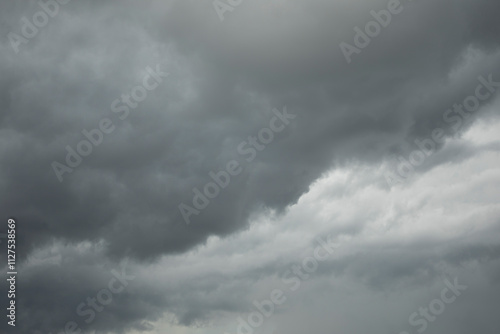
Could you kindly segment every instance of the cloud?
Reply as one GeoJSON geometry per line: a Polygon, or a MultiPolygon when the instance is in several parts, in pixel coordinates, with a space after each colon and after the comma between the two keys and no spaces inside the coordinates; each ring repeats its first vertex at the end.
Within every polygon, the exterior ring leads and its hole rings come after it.
{"type": "MultiPolygon", "coordinates": [[[[140,278],[87,329],[115,331],[150,329],[149,321],[159,321],[164,311],[174,316],[179,326],[220,319],[220,314],[244,312],[255,281],[274,275],[293,261],[315,236],[333,232],[354,239],[341,258],[319,270],[318,276],[343,275],[368,289],[385,290],[407,278],[415,284],[429,281],[441,271],[433,266],[441,260],[458,267],[466,260],[487,259],[484,277],[498,282],[495,189],[498,144],[495,130],[482,131],[477,125],[498,122],[498,101],[496,96],[483,105],[469,124],[459,131],[463,141],[453,139],[451,130],[446,133],[448,140],[407,183],[389,191],[383,177],[394,155],[406,155],[415,149],[414,140],[429,137],[433,128],[447,126],[442,113],[474,92],[478,76],[490,74],[500,82],[497,14],[500,5],[487,0],[473,1],[404,2],[405,9],[351,64],[346,64],[339,43],[352,40],[355,28],[371,20],[370,11],[386,8],[388,1],[275,1],[245,1],[221,23],[210,1],[125,1],[120,7],[110,1],[74,1],[60,7],[60,12],[16,54],[6,36],[10,32],[21,33],[23,16],[30,17],[41,8],[33,2],[0,4],[2,23],[0,98],[0,210],[20,221],[17,236],[19,262],[26,269],[19,281],[22,331],[56,331],[73,317],[78,302],[107,282],[110,270],[129,258],[140,278]],[[192,189],[210,182],[209,172],[221,170],[238,155],[237,145],[269,123],[273,109],[285,106],[297,117],[204,211],[186,226],[177,205],[192,201],[192,189]],[[117,129],[60,184],[50,163],[65,160],[67,144],[74,147],[83,138],[81,131],[96,128],[103,117],[110,117],[117,129]],[[112,102],[142,82],[146,67],[158,64],[171,75],[122,121],[111,109],[112,102]],[[40,251],[49,261],[35,262],[40,251]],[[319,205],[303,202],[312,195],[319,205]],[[472,237],[469,246],[461,241],[466,235],[472,237]],[[460,183],[456,173],[469,182],[460,183]],[[450,242],[449,248],[435,244],[450,242]]],[[[291,331],[293,312],[284,317],[289,325],[278,325],[275,331],[291,331]]],[[[359,327],[345,324],[346,331],[359,327]]]]}

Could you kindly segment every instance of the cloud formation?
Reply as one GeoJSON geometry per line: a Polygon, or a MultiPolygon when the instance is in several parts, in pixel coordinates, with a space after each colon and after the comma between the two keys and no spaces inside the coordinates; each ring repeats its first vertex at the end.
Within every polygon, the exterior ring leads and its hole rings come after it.
{"type": "Polygon", "coordinates": [[[332,329],[344,333],[404,331],[409,313],[433,299],[442,288],[442,275],[461,278],[470,287],[463,299],[449,307],[433,329],[442,333],[491,332],[499,325],[492,311],[498,308],[499,261],[498,214],[498,95],[496,91],[457,129],[442,115],[476,91],[479,76],[500,83],[499,4],[488,0],[400,1],[404,9],[348,64],[340,46],[342,42],[352,43],[356,27],[362,27],[374,17],[369,13],[387,8],[388,1],[244,1],[221,19],[210,1],[178,0],[57,2],[33,2],[7,2],[0,4],[1,55],[0,64],[0,208],[5,220],[13,215],[18,220],[19,302],[18,329],[21,333],[59,333],[68,321],[76,321],[81,331],[107,333],[161,332],[190,333],[237,330],[233,320],[251,310],[253,299],[265,297],[282,283],[279,275],[311,249],[314,238],[332,233],[343,244],[336,258],[326,262],[261,330],[278,333],[321,332],[332,329]],[[260,132],[284,105],[296,118],[252,159],[188,225],[178,207],[182,203],[193,204],[193,190],[213,181],[209,173],[224,170],[230,161],[245,161],[237,146],[260,132]],[[88,324],[75,311],[78,304],[102,290],[125,260],[136,279],[88,324]],[[389,188],[384,175],[397,168],[397,156],[408,157],[418,147],[414,141],[430,137],[435,128],[443,128],[443,141],[406,182],[389,188]],[[107,118],[115,127],[72,172],[57,176],[52,162],[66,163],[67,146],[74,148],[107,118]],[[169,73],[136,107],[126,102],[151,72],[148,67],[169,73]],[[48,4],[54,9],[32,37],[23,36],[48,4]],[[11,33],[28,40],[16,45],[11,33]],[[479,300],[485,312],[473,310],[479,300]],[[394,312],[390,317],[378,305],[394,312]],[[476,318],[462,316],[474,311],[476,318]],[[478,268],[473,275],[467,266],[478,268]]]}

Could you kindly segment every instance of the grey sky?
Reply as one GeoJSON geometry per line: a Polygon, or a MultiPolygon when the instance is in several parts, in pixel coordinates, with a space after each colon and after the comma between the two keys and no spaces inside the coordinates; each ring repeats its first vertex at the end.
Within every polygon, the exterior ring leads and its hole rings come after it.
{"type": "MultiPolygon", "coordinates": [[[[179,0],[109,1],[72,1],[62,4],[34,36],[13,47],[12,33],[23,37],[23,16],[30,21],[41,8],[37,1],[4,1],[0,6],[0,72],[0,207],[3,221],[12,216],[17,218],[18,316],[16,329],[1,323],[1,333],[58,334],[68,321],[75,321],[84,333],[237,333],[238,317],[248,318],[254,300],[266,299],[274,288],[286,291],[287,301],[255,333],[417,333],[408,323],[408,316],[440,295],[445,280],[457,278],[469,288],[425,329],[430,333],[496,333],[500,324],[498,317],[500,273],[499,196],[499,98],[496,90],[455,129],[442,115],[476,91],[479,76],[500,83],[500,3],[487,0],[400,1],[404,9],[348,63],[339,45],[343,42],[354,45],[355,30],[374,19],[369,12],[387,9],[388,0],[243,1],[220,19],[211,1],[179,0]],[[181,202],[193,206],[194,187],[200,189],[211,180],[209,173],[223,171],[230,160],[240,161],[243,170],[187,225],[178,209],[181,202]],[[315,238],[330,235],[341,245],[333,258],[323,261],[298,290],[291,292],[281,278],[291,265],[299,263],[315,249],[315,238]],[[55,161],[66,164],[67,145],[76,150],[85,130],[97,129],[102,119],[109,119],[115,127],[60,183],[51,165],[55,161]],[[407,180],[391,187],[385,176],[398,168],[397,157],[408,158],[417,147],[413,141],[430,138],[434,129],[443,128],[444,139],[407,180]],[[136,277],[89,323],[75,311],[78,305],[105,288],[126,260],[127,272],[136,277]],[[249,162],[237,147],[269,125],[275,110],[285,109],[296,117],[249,162]],[[147,67],[167,73],[136,107],[121,100],[151,75],[147,67]],[[127,116],[112,107],[117,98],[128,111],[127,116]]],[[[2,306],[6,298],[2,283],[2,306]]]]}

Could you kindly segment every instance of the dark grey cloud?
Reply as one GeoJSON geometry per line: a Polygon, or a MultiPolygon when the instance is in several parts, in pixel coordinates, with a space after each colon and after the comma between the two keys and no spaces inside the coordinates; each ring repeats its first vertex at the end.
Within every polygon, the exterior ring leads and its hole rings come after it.
{"type": "MultiPolygon", "coordinates": [[[[75,305],[107,283],[110,270],[129,258],[138,272],[168,256],[176,257],[208,244],[210,237],[228,238],[249,229],[252,219],[270,211],[280,216],[299,200],[328,170],[360,165],[372,167],[390,161],[394,155],[406,156],[415,149],[414,140],[429,137],[433,129],[441,126],[450,138],[456,134],[442,118],[446,110],[473,93],[480,75],[500,81],[499,22],[500,5],[490,1],[404,1],[404,10],[348,65],[338,45],[342,42],[352,43],[355,25],[362,27],[371,19],[369,11],[383,9],[388,1],[274,1],[245,1],[221,23],[210,1],[149,1],[140,2],[74,1],[59,7],[59,13],[15,53],[7,36],[10,32],[21,33],[23,15],[30,19],[40,8],[36,2],[5,2],[0,5],[1,54],[0,103],[0,207],[5,220],[12,215],[18,219],[18,258],[27,267],[19,281],[20,297],[19,329],[27,333],[57,331],[74,316],[75,305]],[[222,170],[232,158],[241,162],[244,170],[187,226],[178,209],[180,202],[192,205],[193,187],[201,188],[210,181],[209,172],[222,170]],[[117,128],[60,183],[51,167],[52,161],[64,162],[67,144],[75,149],[83,130],[93,129],[107,116],[117,128]],[[275,109],[285,108],[297,117],[250,164],[236,151],[239,144],[268,125],[275,109]],[[170,74],[124,121],[110,109],[113,102],[142,83],[147,67],[159,67],[170,74]],[[35,268],[28,258],[53,244],[63,263],[35,268]],[[75,254],[75,249],[88,244],[104,246],[75,254]]],[[[196,283],[189,281],[179,289],[160,289],[160,283],[139,279],[86,329],[116,332],[146,329],[166,311],[178,316],[178,323],[188,325],[217,318],[217,312],[243,311],[245,307],[236,296],[245,298],[247,286],[278,271],[274,261],[241,273],[232,288],[231,275],[213,274],[196,283]]],[[[412,258],[411,247],[403,254],[376,253],[360,261],[356,254],[332,265],[344,274],[355,277],[377,290],[404,276],[418,277],[419,270],[430,270],[440,259],[458,267],[464,258],[498,260],[498,248],[488,251],[479,243],[450,249],[436,257],[421,253],[412,258]]],[[[417,171],[418,178],[444,165],[469,160],[482,152],[498,152],[498,144],[455,144],[443,147],[417,171]]],[[[486,102],[459,134],[483,119],[494,121],[498,118],[496,95],[486,102]]],[[[354,219],[336,232],[362,233],[368,222],[354,219]]],[[[366,186],[370,178],[327,195],[337,199],[366,186]]]]}

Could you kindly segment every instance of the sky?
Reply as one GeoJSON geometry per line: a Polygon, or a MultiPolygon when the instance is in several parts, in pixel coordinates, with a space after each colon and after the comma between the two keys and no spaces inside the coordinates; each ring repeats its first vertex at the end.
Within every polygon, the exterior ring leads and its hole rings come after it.
{"type": "Polygon", "coordinates": [[[500,3],[488,0],[293,0],[101,0],[36,0],[0,2],[0,213],[1,276],[9,279],[8,246],[15,244],[15,297],[9,297],[12,283],[2,278],[0,302],[3,310],[0,333],[45,334],[334,334],[497,333],[500,326],[500,65],[500,3]],[[15,301],[15,319],[8,307],[15,301]],[[15,243],[7,235],[15,231],[15,243]]]}

